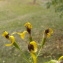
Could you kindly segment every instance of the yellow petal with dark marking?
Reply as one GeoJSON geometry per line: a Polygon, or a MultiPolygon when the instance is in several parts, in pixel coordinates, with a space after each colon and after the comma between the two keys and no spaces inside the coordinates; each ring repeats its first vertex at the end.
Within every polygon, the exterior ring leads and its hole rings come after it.
{"type": "Polygon", "coordinates": [[[28,48],[30,52],[35,53],[37,52],[37,43],[35,41],[31,41],[28,48]]]}
{"type": "Polygon", "coordinates": [[[9,36],[9,40],[12,42],[9,44],[5,44],[5,46],[12,46],[15,41],[15,37],[13,36],[9,36]]]}
{"type": "Polygon", "coordinates": [[[48,38],[49,37],[53,34],[53,30],[50,28],[45,30],[45,34],[48,38]]]}

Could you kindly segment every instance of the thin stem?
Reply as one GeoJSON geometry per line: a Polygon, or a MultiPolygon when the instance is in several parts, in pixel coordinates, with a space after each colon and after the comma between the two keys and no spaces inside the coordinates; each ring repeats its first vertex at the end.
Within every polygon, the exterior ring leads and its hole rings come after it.
{"type": "Polygon", "coordinates": [[[13,45],[19,50],[23,57],[26,61],[28,63],[29,63],[28,59],[27,59],[25,54],[24,53],[15,41],[13,45]]]}
{"type": "Polygon", "coordinates": [[[46,40],[46,37],[43,33],[43,36],[40,47],[39,51],[37,55],[37,57],[38,57],[44,45],[46,40]]]}
{"type": "Polygon", "coordinates": [[[24,53],[20,48],[20,51],[24,58],[27,62],[28,63],[29,63],[29,62],[24,53]]]}
{"type": "Polygon", "coordinates": [[[29,35],[29,41],[31,42],[32,41],[32,37],[30,33],[29,35]]]}
{"type": "Polygon", "coordinates": [[[37,57],[38,57],[42,49],[42,47],[41,47],[37,55],[37,57]]]}

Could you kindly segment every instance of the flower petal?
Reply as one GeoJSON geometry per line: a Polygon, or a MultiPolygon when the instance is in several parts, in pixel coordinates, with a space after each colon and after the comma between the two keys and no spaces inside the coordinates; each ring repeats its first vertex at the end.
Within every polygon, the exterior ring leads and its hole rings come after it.
{"type": "Polygon", "coordinates": [[[10,44],[5,44],[5,46],[12,46],[14,44],[12,43],[10,44]]]}
{"type": "Polygon", "coordinates": [[[6,37],[5,36],[9,34],[7,31],[4,31],[2,35],[2,36],[6,37]]]}
{"type": "Polygon", "coordinates": [[[50,28],[49,28],[44,31],[44,32],[48,39],[53,33],[53,30],[50,28]]]}
{"type": "Polygon", "coordinates": [[[25,33],[26,35],[27,31],[23,31],[25,32],[19,33],[16,34],[20,35],[20,36],[23,40],[25,37],[25,33]]]}
{"type": "Polygon", "coordinates": [[[12,46],[15,41],[15,40],[14,36],[9,36],[9,40],[12,42],[9,44],[5,44],[5,46],[12,46]]]}
{"type": "Polygon", "coordinates": [[[32,27],[31,23],[27,22],[27,24],[26,22],[24,26],[30,29],[32,28],[32,27]]]}

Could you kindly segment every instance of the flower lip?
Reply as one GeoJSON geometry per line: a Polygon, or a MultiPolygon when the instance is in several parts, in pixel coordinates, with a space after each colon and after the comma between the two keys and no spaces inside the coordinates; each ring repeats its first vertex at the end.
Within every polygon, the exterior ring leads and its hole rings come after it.
{"type": "Polygon", "coordinates": [[[50,28],[46,29],[44,32],[45,36],[49,37],[53,34],[53,30],[50,28]]]}
{"type": "Polygon", "coordinates": [[[46,29],[45,32],[45,34],[49,33],[49,29],[46,29]]]}
{"type": "Polygon", "coordinates": [[[31,41],[28,46],[29,51],[33,53],[36,53],[37,51],[37,43],[35,41],[31,41]]]}
{"type": "Polygon", "coordinates": [[[5,37],[8,39],[9,39],[9,35],[8,33],[5,37]]]}
{"type": "Polygon", "coordinates": [[[28,47],[29,51],[34,50],[34,46],[31,44],[29,44],[28,47]]]}
{"type": "Polygon", "coordinates": [[[15,37],[13,36],[9,36],[9,40],[12,42],[9,44],[5,44],[5,46],[9,46],[13,45],[15,41],[15,37]]]}

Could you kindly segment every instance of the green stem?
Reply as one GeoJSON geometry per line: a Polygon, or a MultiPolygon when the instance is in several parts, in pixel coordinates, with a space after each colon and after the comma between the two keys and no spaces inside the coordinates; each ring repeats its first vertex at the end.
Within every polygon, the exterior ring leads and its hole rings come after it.
{"type": "Polygon", "coordinates": [[[47,36],[43,35],[43,39],[42,39],[39,51],[37,55],[37,57],[38,57],[46,41],[46,37],[47,36]]]}
{"type": "Polygon", "coordinates": [[[27,59],[25,54],[24,53],[21,49],[15,41],[13,45],[20,51],[23,56],[23,58],[27,61],[25,62],[29,63],[28,59],[27,59]]]}
{"type": "Polygon", "coordinates": [[[20,48],[16,42],[13,43],[13,44],[16,48],[20,50],[20,48]]]}
{"type": "Polygon", "coordinates": [[[44,37],[42,41],[41,45],[42,49],[46,41],[46,37],[44,37]]]}
{"type": "Polygon", "coordinates": [[[31,42],[32,41],[32,37],[30,33],[29,35],[29,41],[31,42]]]}
{"type": "Polygon", "coordinates": [[[23,51],[20,49],[20,51],[27,63],[30,63],[26,57],[23,51]]]}

